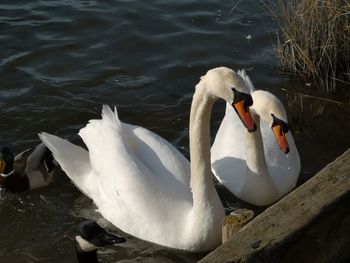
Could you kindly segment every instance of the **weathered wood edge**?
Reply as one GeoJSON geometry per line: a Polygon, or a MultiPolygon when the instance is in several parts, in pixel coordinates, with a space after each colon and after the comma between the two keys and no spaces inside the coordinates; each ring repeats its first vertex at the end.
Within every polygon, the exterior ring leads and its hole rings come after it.
{"type": "Polygon", "coordinates": [[[284,197],[250,222],[245,226],[235,235],[233,239],[223,244],[199,261],[200,263],[211,262],[246,262],[252,257],[257,254],[269,253],[269,251],[287,242],[301,230],[308,227],[312,222],[326,212],[329,213],[335,206],[338,200],[350,193],[350,148],[345,153],[329,164],[308,181],[284,197]]]}

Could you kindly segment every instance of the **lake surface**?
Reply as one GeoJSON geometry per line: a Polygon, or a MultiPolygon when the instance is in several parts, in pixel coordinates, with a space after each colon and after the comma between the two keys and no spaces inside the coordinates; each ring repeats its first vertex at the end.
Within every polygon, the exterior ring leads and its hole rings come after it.
{"type": "MultiPolygon", "coordinates": [[[[222,65],[235,69],[245,68],[258,89],[267,89],[276,94],[286,105],[292,131],[301,156],[302,170],[299,184],[305,181],[350,146],[349,130],[350,126],[349,91],[327,96],[343,104],[324,101],[315,97],[325,97],[323,93],[307,91],[311,88],[305,81],[278,72],[274,48],[277,26],[264,7],[263,1],[166,1],[151,1],[108,0],[104,1],[52,0],[33,1],[3,0],[0,4],[0,134],[1,144],[11,144],[16,153],[38,143],[37,133],[41,131],[50,132],[79,143],[77,131],[93,118],[99,118],[102,104],[117,105],[120,118],[125,122],[140,125],[153,131],[175,144],[188,158],[188,125],[191,100],[195,84],[208,69],[222,65]],[[307,97],[299,93],[314,96],[307,97]]],[[[0,191],[0,262],[73,262],[75,257],[72,242],[77,224],[87,218],[92,218],[106,224],[95,211],[91,201],[80,193],[61,171],[52,186],[43,190],[18,194],[0,191]]],[[[131,237],[123,247],[110,247],[100,251],[99,256],[102,262],[192,262],[203,256],[178,253],[131,237]]],[[[224,110],[224,102],[219,102],[215,107],[212,117],[212,139],[220,124],[224,110]]],[[[227,208],[247,207],[218,186],[227,208]]]]}

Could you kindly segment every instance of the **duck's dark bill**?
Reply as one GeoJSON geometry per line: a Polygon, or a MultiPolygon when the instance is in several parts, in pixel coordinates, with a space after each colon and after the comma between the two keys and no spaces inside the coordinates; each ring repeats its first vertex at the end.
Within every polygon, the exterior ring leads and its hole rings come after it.
{"type": "Polygon", "coordinates": [[[281,151],[285,154],[289,153],[289,145],[284,132],[281,126],[282,125],[276,125],[272,127],[274,134],[278,144],[281,151]]]}
{"type": "Polygon", "coordinates": [[[232,104],[232,105],[236,112],[239,117],[249,132],[254,132],[256,129],[257,128],[255,123],[252,117],[250,112],[249,107],[246,106],[244,100],[242,100],[240,101],[232,104]]]}
{"type": "Polygon", "coordinates": [[[104,233],[100,240],[101,244],[99,244],[99,246],[103,246],[107,245],[123,243],[126,242],[126,239],[122,237],[119,237],[119,236],[107,233],[104,233]]]}

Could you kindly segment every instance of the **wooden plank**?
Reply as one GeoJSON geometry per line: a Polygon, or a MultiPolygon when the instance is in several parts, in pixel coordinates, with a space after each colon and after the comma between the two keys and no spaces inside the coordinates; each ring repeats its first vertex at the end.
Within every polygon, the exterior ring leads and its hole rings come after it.
{"type": "Polygon", "coordinates": [[[225,216],[222,223],[222,243],[223,243],[229,240],[245,225],[251,220],[252,220],[254,216],[254,212],[252,210],[244,209],[238,209],[234,211],[229,215],[225,216]]]}
{"type": "Polygon", "coordinates": [[[324,168],[308,181],[268,208],[241,229],[233,238],[220,246],[201,260],[202,263],[209,262],[317,262],[345,262],[350,259],[350,148],[345,153],[324,168]]]}

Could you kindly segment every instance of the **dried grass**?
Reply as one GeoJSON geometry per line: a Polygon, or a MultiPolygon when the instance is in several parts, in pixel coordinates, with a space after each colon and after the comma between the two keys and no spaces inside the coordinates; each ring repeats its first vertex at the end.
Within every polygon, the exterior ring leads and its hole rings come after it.
{"type": "Polygon", "coordinates": [[[350,85],[350,1],[334,0],[278,0],[276,8],[270,3],[269,7],[275,19],[279,22],[281,30],[277,43],[277,54],[280,60],[280,66],[283,71],[296,73],[307,78],[311,79],[322,86],[328,91],[335,91],[338,83],[345,83],[350,85]]]}

